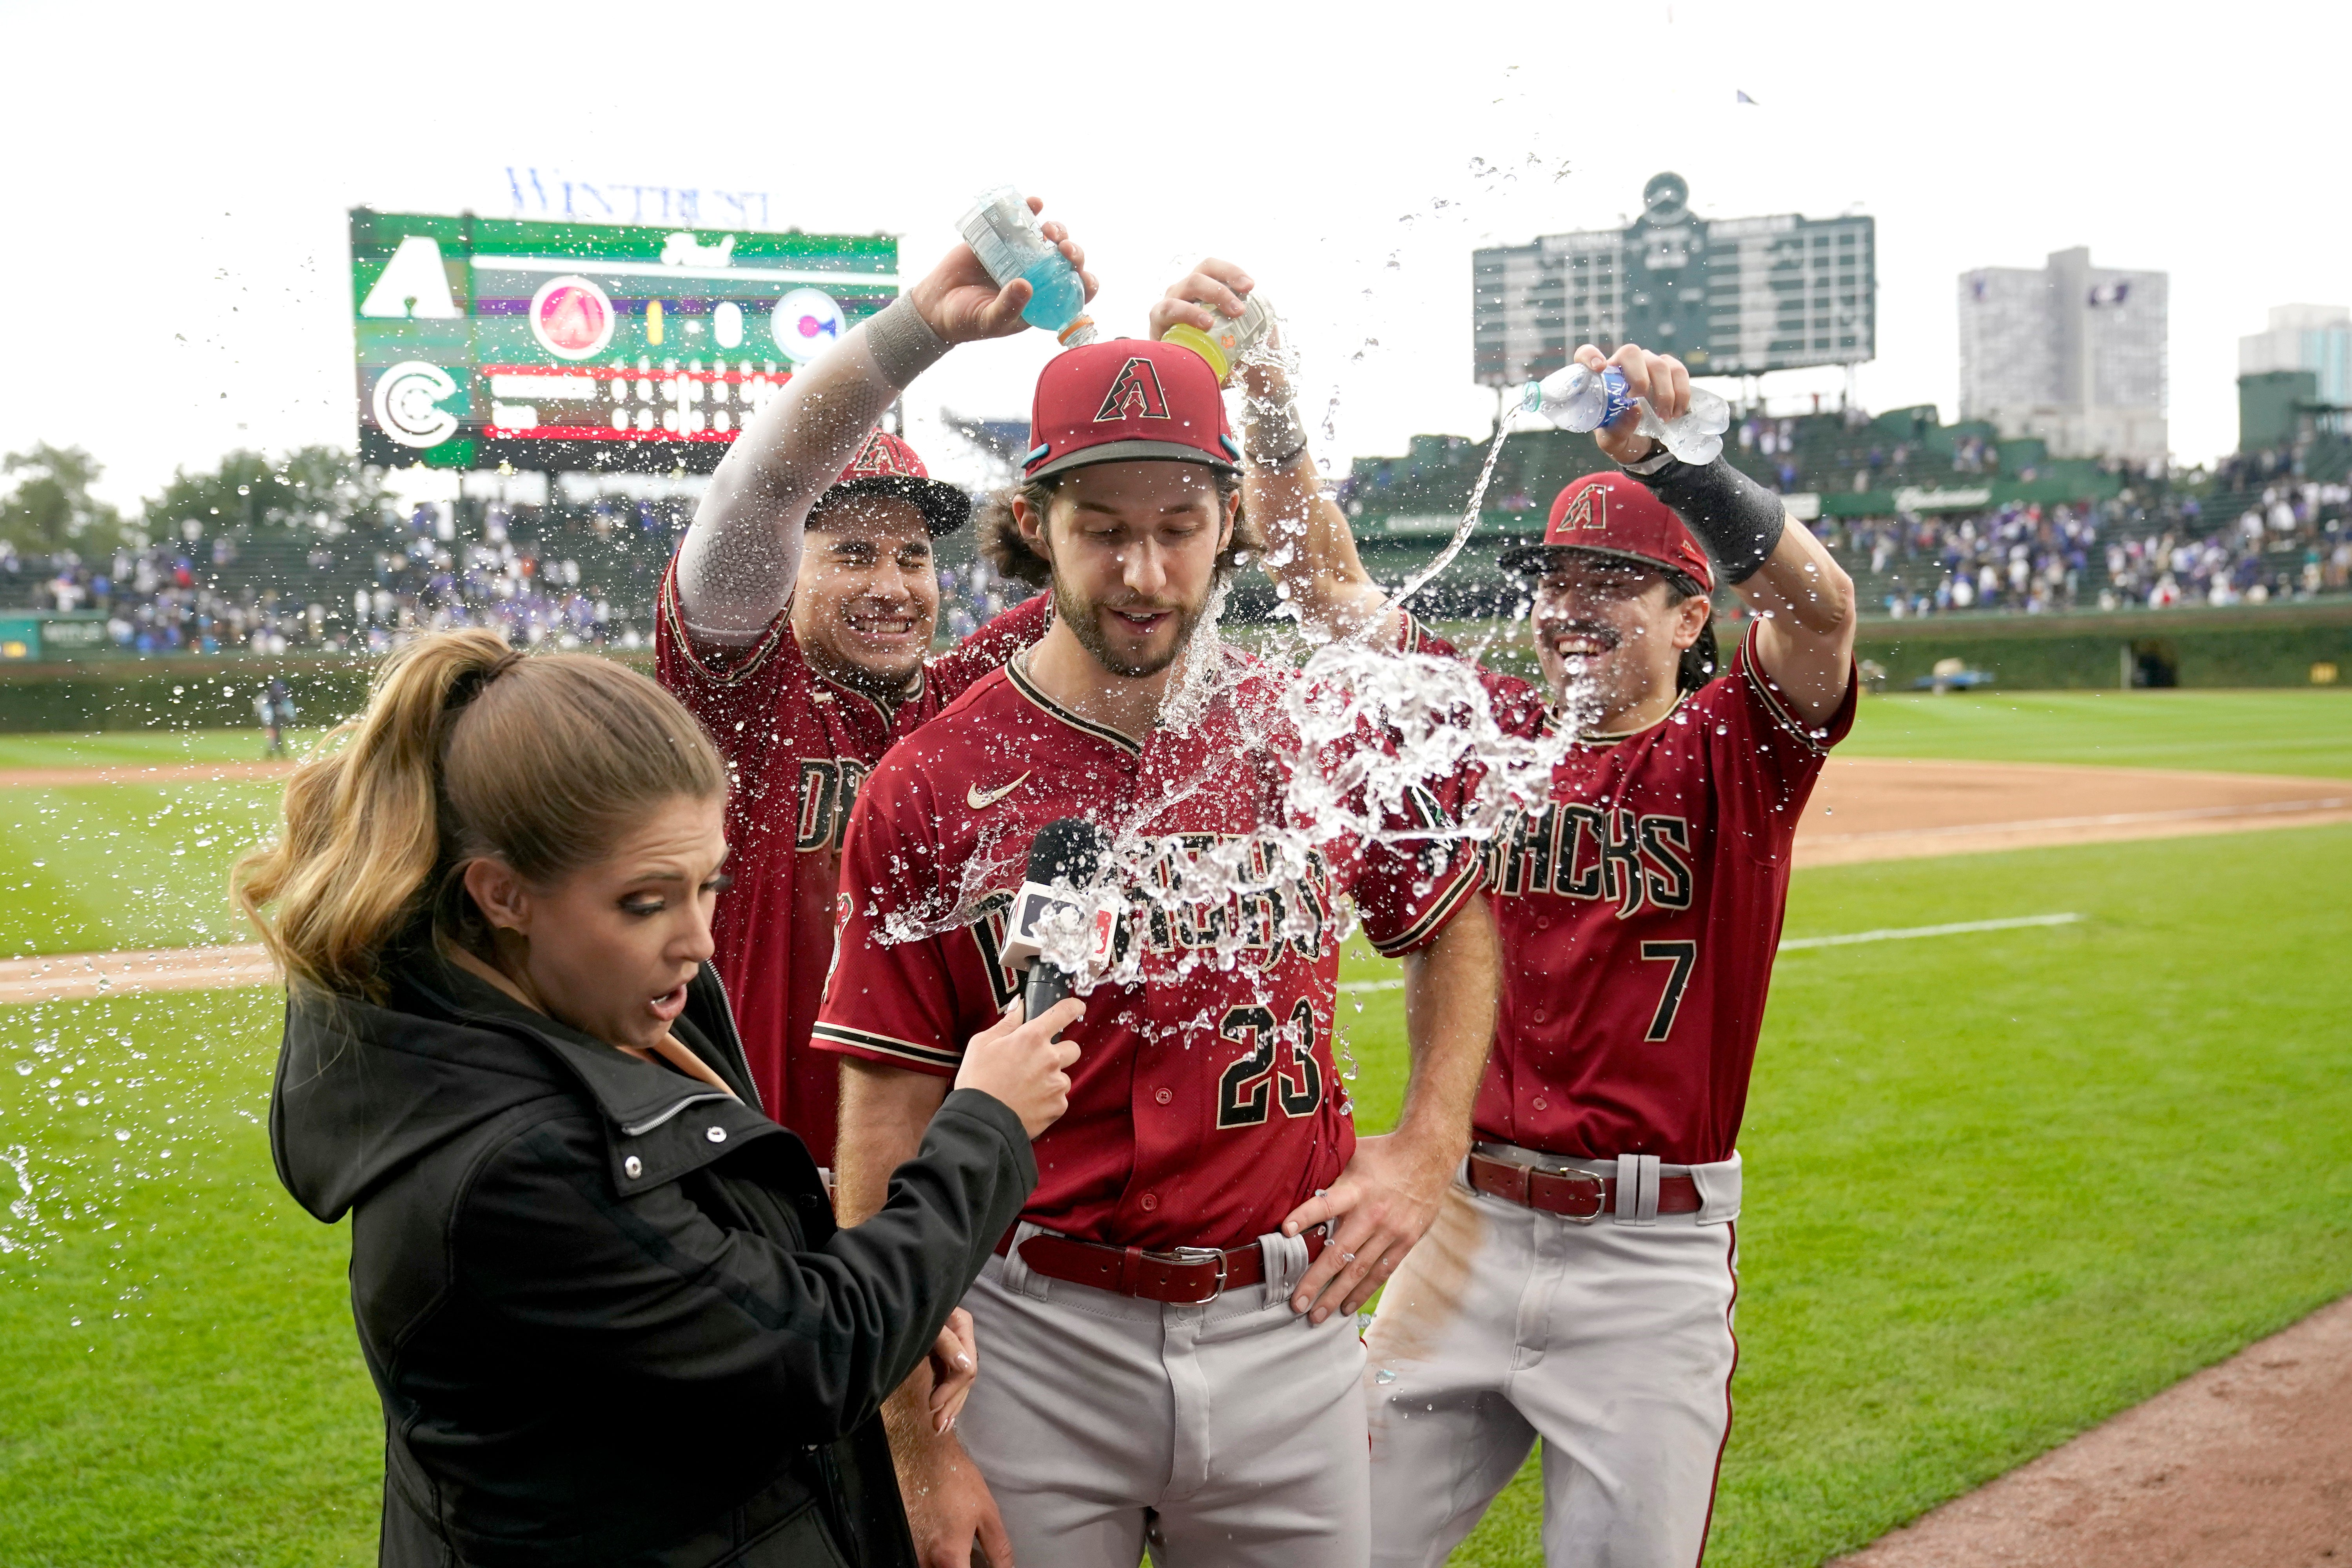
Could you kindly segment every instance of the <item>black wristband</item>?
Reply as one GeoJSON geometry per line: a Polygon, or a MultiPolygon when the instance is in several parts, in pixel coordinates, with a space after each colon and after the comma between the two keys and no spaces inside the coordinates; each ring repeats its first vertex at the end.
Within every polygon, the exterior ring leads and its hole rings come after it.
{"type": "Polygon", "coordinates": [[[1726,582],[1736,584],[1754,574],[1777,549],[1787,521],[1782,500],[1720,457],[1704,466],[1688,465],[1668,456],[1655,472],[1627,470],[1677,514],[1715,560],[1726,582]]]}

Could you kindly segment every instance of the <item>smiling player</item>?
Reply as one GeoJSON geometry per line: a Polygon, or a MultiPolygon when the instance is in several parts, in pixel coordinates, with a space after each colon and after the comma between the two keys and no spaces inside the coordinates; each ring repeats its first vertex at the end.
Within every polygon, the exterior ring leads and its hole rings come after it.
{"type": "MultiPolygon", "coordinates": [[[[945,1091],[965,1045],[1014,1002],[994,895],[1011,890],[1042,827],[1075,816],[1152,850],[1123,883],[1122,940],[1138,978],[1096,984],[1078,1024],[1070,1110],[1036,1147],[1043,1184],[967,1300],[990,1360],[957,1434],[934,1434],[911,1387],[893,1402],[892,1439],[926,1565],[967,1568],[976,1536],[990,1562],[1132,1568],[1147,1547],[1159,1563],[1360,1568],[1369,1550],[1365,1416],[1353,1310],[1422,1234],[1460,1159],[1493,1005],[1492,927],[1475,891],[1475,855],[1334,837],[1277,863],[1295,738],[1286,733],[1287,674],[1196,637],[1218,584],[1248,542],[1218,385],[1201,357],[1169,342],[1111,342],[1064,353],[1039,377],[1024,481],[992,516],[996,542],[1048,566],[1056,617],[1047,636],[886,757],[862,793],[845,848],[839,959],[814,1040],[845,1054],[841,1196],[845,1215],[870,1214],[945,1091]],[[1357,1140],[1331,1048],[1340,898],[1352,898],[1374,945],[1405,958],[1412,1077],[1396,1132],[1357,1140]],[[1152,899],[1212,855],[1262,869],[1255,891],[1152,899]],[[1216,662],[1197,685],[1176,681],[1194,648],[1216,662]]],[[[1433,802],[1393,827],[1410,844],[1441,809],[1433,802]]]]}
{"type": "MultiPolygon", "coordinates": [[[[959,343],[1019,332],[1030,285],[995,286],[968,247],[958,243],[928,276],[791,380],[747,427],[719,468],[662,589],[656,641],[659,678],[702,721],[735,773],[728,829],[734,881],[714,917],[715,964],[731,995],[764,1110],[803,1138],[821,1164],[832,1163],[838,1095],[836,1057],[807,1048],[831,953],[833,901],[843,832],[863,778],[889,745],[1044,631],[1044,598],[1009,611],[942,658],[925,665],[940,607],[931,540],[964,525],[971,508],[962,490],[931,479],[910,447],[872,427],[909,383],[959,343]]],[[[1075,266],[1085,257],[1058,223],[1044,227],[1075,266]]]]}
{"type": "MultiPolygon", "coordinates": [[[[1625,471],[1586,476],[1555,500],[1542,543],[1512,551],[1503,563],[1535,579],[1531,623],[1543,683],[1484,677],[1501,727],[1524,738],[1548,732],[1571,712],[1583,719],[1540,806],[1524,813],[1490,848],[1486,877],[1503,945],[1503,992],[1494,1049],[1475,1110],[1476,1143],[1435,1226],[1389,1283],[1370,1334],[1375,1563],[1434,1568],[1461,1541],[1542,1436],[1546,1560],[1556,1567],[1683,1568],[1701,1557],[1728,1421],[1740,1165],[1736,1145],[1784,909],[1793,830],[1824,758],[1853,717],[1854,592],[1845,574],[1774,497],[1725,463],[1685,466],[1634,432],[1632,412],[1595,437],[1625,471]],[[1755,617],[1726,670],[1717,673],[1710,597],[1719,573],[1755,617]]],[[[1452,648],[1385,605],[1304,449],[1303,432],[1289,461],[1252,467],[1247,494],[1273,536],[1268,561],[1308,620],[1327,629],[1450,655],[1452,648]]],[[[1154,327],[1240,314],[1245,279],[1226,263],[1207,262],[1155,309],[1154,327]]],[[[1670,420],[1686,407],[1689,377],[1679,362],[1627,345],[1615,355],[1632,390],[1670,420]]],[[[1284,378],[1260,366],[1252,391],[1265,423],[1299,430],[1284,378]]],[[[1597,372],[1604,360],[1589,345],[1577,357],[1597,372]]]]}

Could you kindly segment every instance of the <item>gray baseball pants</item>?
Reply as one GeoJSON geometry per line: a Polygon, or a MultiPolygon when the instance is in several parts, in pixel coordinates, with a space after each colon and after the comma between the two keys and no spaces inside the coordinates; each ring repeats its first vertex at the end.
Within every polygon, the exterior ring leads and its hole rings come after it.
{"type": "Polygon", "coordinates": [[[1016,1256],[992,1259],[963,1302],[976,1320],[982,1372],[960,1418],[957,1431],[992,1490],[1024,1568],[1134,1568],[1145,1551],[1163,1568],[1368,1568],[1370,1503],[1362,1348],[1354,1314],[1336,1313],[1318,1328],[1290,1310],[1286,1297],[1308,1265],[1304,1242],[1270,1235],[1260,1239],[1269,1271],[1265,1284],[1232,1290],[1202,1306],[1162,1305],[1036,1276],[1016,1256]]]}
{"type": "MultiPolygon", "coordinates": [[[[1374,1562],[1382,1568],[1438,1568],[1543,1438],[1544,1555],[1548,1568],[1694,1568],[1703,1551],[1730,1414],[1738,1169],[1735,1160],[1693,1171],[1709,1202],[1699,1214],[1575,1222],[1477,1193],[1457,1181],[1435,1223],[1387,1285],[1367,1342],[1366,1392],[1372,1445],[1374,1562]]],[[[1602,1173],[1615,1163],[1549,1162],[1602,1173]]]]}

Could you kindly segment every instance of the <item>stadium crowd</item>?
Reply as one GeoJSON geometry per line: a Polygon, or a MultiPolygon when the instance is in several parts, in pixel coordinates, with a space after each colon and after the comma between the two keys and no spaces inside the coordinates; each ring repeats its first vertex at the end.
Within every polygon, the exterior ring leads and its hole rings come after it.
{"type": "Polygon", "coordinates": [[[1899,616],[1979,609],[2029,613],[2070,609],[2256,604],[2340,592],[2352,585],[2352,485],[2287,481],[2266,486],[2238,515],[2215,520],[2194,497],[2164,496],[2153,504],[2120,498],[2092,508],[2018,504],[1961,515],[1825,521],[1815,530],[1853,570],[1883,584],[1879,597],[1887,614],[1899,616]]]}
{"type": "MultiPolygon", "coordinates": [[[[281,540],[269,551],[225,538],[122,547],[88,561],[73,551],[26,557],[0,541],[0,605],[61,614],[101,613],[107,647],[137,655],[382,651],[420,632],[467,626],[494,626],[518,647],[649,648],[656,585],[683,512],[674,505],[614,500],[582,510],[487,507],[459,514],[447,508],[423,506],[368,538],[281,540]]],[[[944,635],[958,639],[1033,591],[976,562],[940,568],[944,635]]]]}

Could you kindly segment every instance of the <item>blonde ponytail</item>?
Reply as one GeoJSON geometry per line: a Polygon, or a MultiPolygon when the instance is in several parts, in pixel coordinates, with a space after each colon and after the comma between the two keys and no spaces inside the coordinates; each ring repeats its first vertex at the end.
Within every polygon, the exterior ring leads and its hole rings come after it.
{"type": "Polygon", "coordinates": [[[522,657],[487,629],[425,636],[390,656],[377,677],[365,711],[330,738],[330,750],[295,772],[285,792],[280,838],[241,857],[231,875],[231,895],[292,983],[381,1000],[383,948],[443,902],[442,918],[463,927],[472,911],[455,877],[467,859],[496,856],[530,881],[549,882],[600,858],[647,805],[679,794],[702,798],[725,792],[725,767],[683,706],[646,678],[592,654],[522,657]]]}

